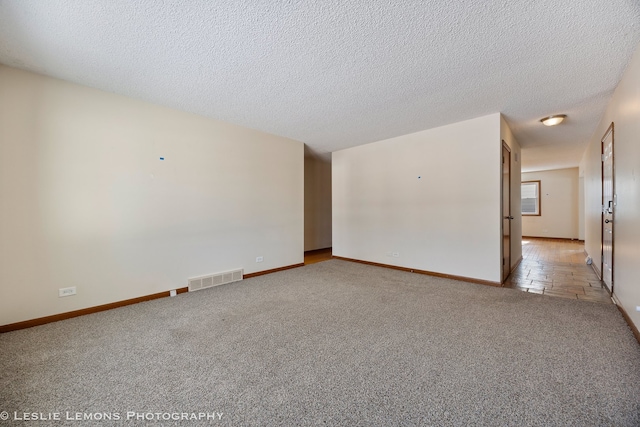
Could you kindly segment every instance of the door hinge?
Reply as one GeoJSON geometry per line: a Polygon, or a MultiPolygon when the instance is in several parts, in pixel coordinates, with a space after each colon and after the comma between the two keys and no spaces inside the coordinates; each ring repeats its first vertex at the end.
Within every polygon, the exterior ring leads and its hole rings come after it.
{"type": "Polygon", "coordinates": [[[605,154],[601,154],[601,161],[604,162],[605,160],[606,156],[605,154]]]}
{"type": "Polygon", "coordinates": [[[506,263],[506,260],[507,259],[503,258],[503,267],[506,263]]]}

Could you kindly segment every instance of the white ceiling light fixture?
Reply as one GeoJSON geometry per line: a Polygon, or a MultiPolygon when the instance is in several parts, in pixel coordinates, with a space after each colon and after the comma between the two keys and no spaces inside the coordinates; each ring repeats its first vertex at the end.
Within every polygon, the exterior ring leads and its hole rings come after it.
{"type": "Polygon", "coordinates": [[[554,126],[559,124],[563,122],[563,121],[567,116],[563,114],[559,115],[554,115],[546,117],[540,120],[544,125],[549,126],[554,126]]]}

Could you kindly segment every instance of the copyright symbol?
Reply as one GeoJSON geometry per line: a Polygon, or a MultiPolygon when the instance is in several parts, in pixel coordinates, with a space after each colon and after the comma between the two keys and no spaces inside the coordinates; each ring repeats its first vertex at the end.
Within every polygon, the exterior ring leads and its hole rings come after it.
{"type": "Polygon", "coordinates": [[[2,411],[4,412],[0,412],[0,420],[7,420],[9,417],[9,413],[6,411],[2,411]]]}

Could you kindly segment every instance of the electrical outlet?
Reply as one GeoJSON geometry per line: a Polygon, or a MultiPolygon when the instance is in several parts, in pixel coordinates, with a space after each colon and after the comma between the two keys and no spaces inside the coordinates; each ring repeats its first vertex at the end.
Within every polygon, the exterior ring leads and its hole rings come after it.
{"type": "Polygon", "coordinates": [[[259,256],[257,257],[256,258],[256,263],[259,263],[264,261],[264,260],[263,256],[259,256]]]}
{"type": "Polygon", "coordinates": [[[636,311],[640,312],[640,306],[636,306],[636,311]]]}
{"type": "Polygon", "coordinates": [[[60,288],[59,291],[59,297],[65,297],[69,296],[76,295],[76,287],[69,287],[65,288],[60,288]]]}
{"type": "Polygon", "coordinates": [[[393,257],[398,257],[400,256],[399,252],[393,252],[393,257]]]}
{"type": "Polygon", "coordinates": [[[173,297],[177,295],[177,291],[175,290],[170,290],[170,297],[173,297]]]}

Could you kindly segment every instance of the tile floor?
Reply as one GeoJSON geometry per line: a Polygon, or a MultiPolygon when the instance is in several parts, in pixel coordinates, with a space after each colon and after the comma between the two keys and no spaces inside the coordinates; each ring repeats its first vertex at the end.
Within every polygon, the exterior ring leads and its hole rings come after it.
{"type": "MultiPolygon", "coordinates": [[[[585,264],[584,243],[576,241],[570,241],[534,238],[523,239],[523,259],[517,269],[512,273],[503,286],[521,290],[527,292],[542,294],[554,297],[569,298],[611,304],[612,302],[608,292],[596,275],[591,267],[585,264]]],[[[311,264],[331,259],[331,248],[305,252],[304,264],[311,264]]]]}
{"type": "Polygon", "coordinates": [[[503,286],[521,290],[527,292],[542,294],[557,297],[583,300],[611,304],[612,302],[608,292],[594,272],[591,266],[586,265],[585,260],[584,246],[583,242],[532,238],[523,238],[523,260],[514,272],[513,271],[503,286]]]}

